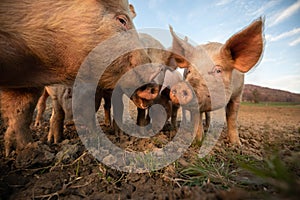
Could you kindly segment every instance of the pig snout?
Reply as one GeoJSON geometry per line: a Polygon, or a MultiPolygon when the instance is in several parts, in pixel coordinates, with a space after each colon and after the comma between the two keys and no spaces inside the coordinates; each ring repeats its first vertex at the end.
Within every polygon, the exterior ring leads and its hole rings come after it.
{"type": "Polygon", "coordinates": [[[186,82],[183,81],[176,84],[172,87],[171,86],[170,94],[170,98],[172,102],[176,104],[185,105],[191,102],[193,97],[193,94],[192,90],[186,82]]]}
{"type": "Polygon", "coordinates": [[[155,98],[156,99],[158,97],[160,89],[160,85],[153,83],[149,83],[151,84],[147,84],[137,89],[131,97],[131,99],[137,107],[142,109],[146,109],[152,105],[155,98]]]}

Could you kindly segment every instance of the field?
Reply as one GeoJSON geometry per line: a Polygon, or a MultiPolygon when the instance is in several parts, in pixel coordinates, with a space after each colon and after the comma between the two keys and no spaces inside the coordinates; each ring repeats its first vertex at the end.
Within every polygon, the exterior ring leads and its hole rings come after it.
{"type": "MultiPolygon", "coordinates": [[[[300,191],[300,106],[287,104],[257,104],[243,103],[240,110],[238,119],[239,123],[239,130],[242,146],[238,147],[230,145],[226,136],[224,129],[216,145],[208,155],[200,160],[197,155],[200,146],[194,144],[189,147],[177,161],[159,170],[146,173],[127,173],[114,170],[100,163],[86,150],[76,132],[74,126],[67,126],[65,132],[65,140],[59,144],[47,144],[45,140],[49,127],[48,121],[51,111],[50,107],[45,112],[46,120],[41,128],[32,127],[35,142],[18,154],[13,153],[9,158],[4,158],[3,136],[4,130],[3,121],[0,121],[0,199],[140,199],[298,199],[300,191]]],[[[119,143],[119,147],[137,150],[159,148],[166,144],[176,132],[172,131],[163,131],[151,139],[137,139],[125,134],[117,136],[108,128],[103,128],[112,142],[119,143]]],[[[100,113],[99,121],[103,120],[100,113]]]]}

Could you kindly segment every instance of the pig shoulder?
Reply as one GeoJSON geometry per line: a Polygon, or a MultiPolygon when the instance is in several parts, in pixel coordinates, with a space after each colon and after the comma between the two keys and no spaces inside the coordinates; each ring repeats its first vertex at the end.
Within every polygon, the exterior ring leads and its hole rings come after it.
{"type": "Polygon", "coordinates": [[[233,98],[241,96],[243,91],[244,83],[244,75],[245,77],[244,73],[239,72],[239,71],[234,69],[232,73],[231,85],[232,89],[231,99],[233,99],[233,98]]]}

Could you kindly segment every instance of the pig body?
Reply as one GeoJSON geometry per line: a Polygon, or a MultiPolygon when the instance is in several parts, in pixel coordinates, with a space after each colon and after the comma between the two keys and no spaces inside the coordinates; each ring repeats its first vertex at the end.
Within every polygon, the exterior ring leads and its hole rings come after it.
{"type": "MultiPolygon", "coordinates": [[[[63,129],[64,121],[69,123],[73,120],[72,107],[72,89],[71,87],[59,84],[60,85],[46,86],[43,93],[38,102],[37,107],[37,114],[35,122],[35,126],[41,125],[43,120],[43,114],[45,110],[47,97],[50,96],[52,101],[52,114],[50,120],[50,127],[48,135],[48,142],[52,142],[56,143],[60,142],[60,141],[63,136],[63,129]]],[[[104,104],[105,118],[105,123],[106,127],[111,125],[110,111],[111,105],[110,101],[111,95],[111,90],[107,90],[97,89],[95,97],[95,111],[97,111],[101,104],[101,99],[103,98],[105,102],[104,104]]]]}
{"type": "MultiPolygon", "coordinates": [[[[5,134],[5,146],[6,156],[8,156],[12,148],[21,149],[32,140],[29,127],[35,106],[43,90],[43,86],[53,84],[68,84],[74,81],[79,68],[84,60],[91,50],[95,48],[99,43],[108,39],[117,34],[126,34],[127,38],[131,38],[118,43],[120,45],[107,47],[107,51],[112,51],[116,48],[129,46],[133,44],[139,44],[137,33],[126,31],[134,28],[132,21],[132,13],[126,0],[110,1],[103,0],[93,1],[89,0],[77,1],[65,1],[61,0],[55,1],[43,0],[35,1],[25,1],[0,1],[0,77],[1,99],[0,99],[2,114],[7,120],[8,127],[5,134]]],[[[140,64],[148,63],[150,58],[142,51],[135,51],[129,53],[122,58],[123,64],[121,70],[111,70],[113,76],[108,75],[109,79],[101,83],[101,87],[112,89],[119,78],[128,70],[140,64]]]]}
{"type": "MultiPolygon", "coordinates": [[[[244,82],[244,73],[248,71],[257,64],[261,56],[263,49],[263,22],[260,18],[240,32],[234,35],[223,44],[214,42],[194,47],[178,37],[173,33],[173,51],[178,52],[176,60],[179,67],[187,68],[186,82],[181,82],[171,88],[170,97],[174,102],[178,102],[183,106],[188,105],[193,97],[192,89],[199,106],[199,111],[192,111],[202,113],[219,109],[225,107],[229,139],[231,143],[241,145],[237,129],[237,116],[242,94],[244,82]],[[205,67],[202,67],[197,70],[197,66],[206,61],[205,67]],[[211,61],[204,59],[208,57],[211,61]]],[[[197,140],[201,140],[203,131],[202,124],[195,124],[198,128],[196,136],[197,140]]]]}

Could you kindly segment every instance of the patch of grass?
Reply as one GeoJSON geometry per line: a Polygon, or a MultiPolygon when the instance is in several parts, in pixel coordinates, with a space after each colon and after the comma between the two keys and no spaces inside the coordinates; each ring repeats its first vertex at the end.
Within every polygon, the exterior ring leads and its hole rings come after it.
{"type": "Polygon", "coordinates": [[[297,164],[299,160],[299,156],[294,158],[289,158],[285,157],[285,161],[281,160],[279,155],[272,152],[268,152],[268,157],[264,160],[259,160],[252,156],[243,154],[236,149],[227,148],[223,153],[214,154],[201,159],[197,158],[194,163],[183,169],[179,173],[183,185],[196,186],[204,187],[208,182],[221,189],[226,189],[236,187],[247,189],[250,192],[264,192],[262,189],[266,186],[272,188],[271,190],[276,191],[280,194],[292,198],[296,195],[300,196],[300,181],[299,177],[300,171],[299,164],[297,164]],[[261,188],[261,190],[257,191],[257,188],[261,188]]]}
{"type": "MultiPolygon", "coordinates": [[[[239,164],[241,167],[249,171],[264,181],[272,186],[281,194],[287,197],[296,199],[300,194],[300,187],[299,176],[295,172],[295,171],[290,169],[290,166],[287,166],[282,160],[278,153],[274,153],[264,160],[262,161],[260,165],[254,165],[250,163],[244,161],[240,161],[239,164]]],[[[289,165],[297,166],[298,159],[294,159],[289,165]]]]}
{"type": "Polygon", "coordinates": [[[220,186],[223,188],[228,188],[236,184],[234,177],[237,176],[239,169],[232,165],[234,164],[220,159],[215,156],[211,156],[211,157],[200,158],[196,160],[196,162],[190,166],[184,169],[180,172],[186,181],[185,184],[190,185],[195,185],[202,186],[206,184],[207,183],[212,183],[220,186]]]}

